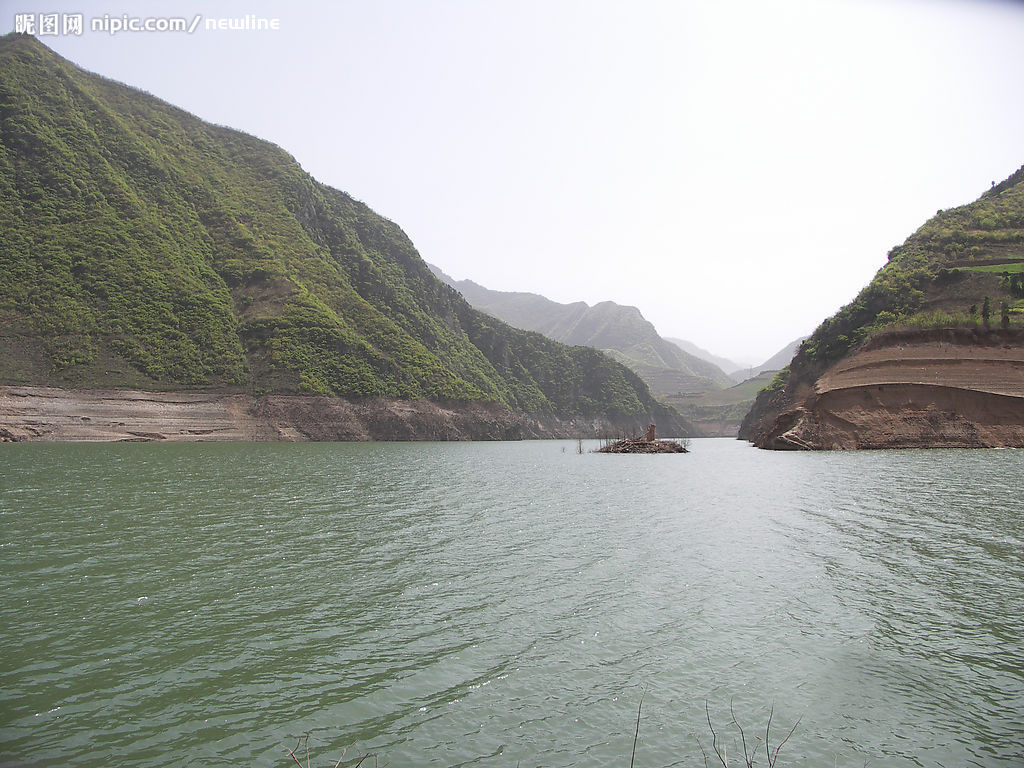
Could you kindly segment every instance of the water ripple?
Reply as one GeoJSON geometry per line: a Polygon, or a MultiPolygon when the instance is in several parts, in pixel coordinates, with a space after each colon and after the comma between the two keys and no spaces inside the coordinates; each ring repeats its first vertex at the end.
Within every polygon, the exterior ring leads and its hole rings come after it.
{"type": "Polygon", "coordinates": [[[294,445],[0,445],[0,764],[161,766],[280,765],[290,737],[310,730],[318,757],[378,751],[390,765],[506,765],[587,766],[623,763],[631,749],[636,702],[646,686],[640,753],[647,765],[693,764],[706,731],[705,700],[723,726],[732,701],[741,720],[756,730],[775,701],[777,722],[803,720],[787,751],[786,765],[1018,766],[1024,737],[1024,491],[1024,451],[953,451],[770,455],[731,441],[698,441],[686,457],[576,456],[575,443],[294,445]]]}

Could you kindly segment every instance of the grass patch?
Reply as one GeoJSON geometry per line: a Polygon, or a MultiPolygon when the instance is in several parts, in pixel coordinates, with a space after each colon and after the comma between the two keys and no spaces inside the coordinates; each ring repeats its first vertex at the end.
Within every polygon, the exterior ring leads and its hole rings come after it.
{"type": "Polygon", "coordinates": [[[959,268],[964,271],[1003,274],[1015,274],[1024,273],[1024,260],[1020,261],[1003,264],[961,267],[959,268]]]}

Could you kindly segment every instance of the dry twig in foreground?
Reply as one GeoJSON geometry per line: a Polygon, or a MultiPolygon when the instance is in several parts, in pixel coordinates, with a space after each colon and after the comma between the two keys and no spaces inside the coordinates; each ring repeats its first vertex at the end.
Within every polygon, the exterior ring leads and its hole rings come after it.
{"type": "MultiPolygon", "coordinates": [[[[774,705],[772,705],[766,726],[764,740],[765,754],[769,768],[775,768],[780,751],[793,734],[800,723],[799,717],[785,738],[772,750],[770,746],[770,730],[774,714],[774,705]]],[[[730,702],[731,723],[736,726],[739,732],[743,753],[743,764],[748,768],[753,768],[756,760],[757,752],[756,747],[748,751],[744,730],[736,718],[732,703],[730,702]]],[[[715,729],[711,720],[708,702],[705,700],[705,707],[707,722],[713,738],[712,747],[723,768],[729,768],[728,755],[728,749],[724,744],[719,749],[719,734],[715,729]]],[[[704,758],[705,768],[708,764],[708,756],[698,737],[697,741],[704,758]]]]}

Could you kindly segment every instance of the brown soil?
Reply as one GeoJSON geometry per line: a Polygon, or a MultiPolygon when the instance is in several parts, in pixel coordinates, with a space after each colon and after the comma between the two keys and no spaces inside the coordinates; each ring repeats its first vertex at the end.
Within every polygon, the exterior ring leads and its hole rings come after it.
{"type": "Polygon", "coordinates": [[[835,390],[877,384],[929,384],[1024,398],[1024,346],[977,346],[948,342],[932,341],[922,343],[909,343],[866,349],[840,361],[821,376],[815,384],[815,390],[819,394],[835,390]]]}
{"type": "Polygon", "coordinates": [[[443,404],[429,401],[374,398],[359,400],[306,396],[185,393],[162,393],[128,390],[77,390],[24,386],[0,386],[0,441],[40,440],[63,441],[329,441],[402,440],[489,440],[592,436],[605,426],[597,423],[564,421],[548,417],[525,417],[495,404],[443,404]]]}
{"type": "Polygon", "coordinates": [[[979,344],[961,336],[924,335],[896,335],[875,341],[827,370],[794,407],[776,417],[769,430],[754,441],[761,447],[784,449],[823,449],[941,447],[1024,447],[1024,346],[1019,339],[997,339],[997,343],[979,344]]]}

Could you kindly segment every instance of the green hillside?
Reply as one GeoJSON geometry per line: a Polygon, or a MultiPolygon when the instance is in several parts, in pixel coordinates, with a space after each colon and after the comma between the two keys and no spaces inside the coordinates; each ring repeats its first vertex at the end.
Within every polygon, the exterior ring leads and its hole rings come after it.
{"type": "Polygon", "coordinates": [[[436,275],[459,291],[471,305],[518,328],[539,332],[552,339],[566,344],[587,346],[602,350],[638,374],[656,396],[663,397],[682,393],[705,392],[730,386],[735,382],[717,366],[688,353],[660,336],[653,325],[636,308],[607,301],[590,306],[583,302],[561,304],[538,294],[490,290],[470,280],[455,281],[433,266],[436,275]]]}
{"type": "Polygon", "coordinates": [[[665,424],[665,431],[685,429],[677,414],[657,404],[637,376],[605,356],[512,328],[471,308],[457,293],[434,277],[400,228],[346,194],[316,182],[281,148],[237,131],[211,125],[149,95],[78,69],[28,35],[0,37],[0,365],[0,383],[92,388],[194,389],[497,402],[521,412],[665,424]]]}
{"type": "Polygon", "coordinates": [[[1024,327],[1024,166],[1000,184],[995,184],[974,203],[938,212],[901,245],[892,249],[884,266],[854,300],[824,322],[800,346],[790,365],[758,396],[740,431],[741,437],[752,439],[774,415],[793,405],[802,389],[806,389],[822,372],[876,334],[897,329],[967,328],[981,339],[1004,330],[1024,327]]]}

